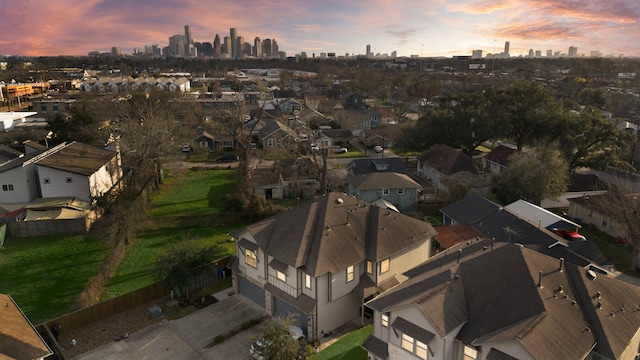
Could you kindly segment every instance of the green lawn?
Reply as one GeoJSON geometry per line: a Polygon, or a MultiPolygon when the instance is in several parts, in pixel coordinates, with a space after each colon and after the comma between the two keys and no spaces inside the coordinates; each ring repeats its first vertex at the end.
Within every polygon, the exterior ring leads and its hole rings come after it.
{"type": "Polygon", "coordinates": [[[68,313],[76,297],[85,287],[89,279],[95,275],[107,251],[107,247],[101,242],[95,240],[87,239],[83,236],[52,236],[50,237],[10,238],[5,241],[4,248],[0,249],[0,292],[10,294],[29,318],[35,324],[68,313]]]}
{"type": "Polygon", "coordinates": [[[154,196],[152,206],[149,212],[150,217],[172,216],[181,215],[204,215],[217,214],[224,211],[224,197],[235,190],[237,172],[234,170],[189,170],[184,174],[175,175],[177,179],[169,179],[170,184],[164,187],[154,196]]]}
{"type": "Polygon", "coordinates": [[[180,228],[160,229],[146,232],[136,237],[135,241],[130,247],[118,267],[114,276],[108,283],[102,296],[103,300],[113,298],[141,288],[156,282],[154,267],[155,259],[166,251],[166,245],[172,241],[180,241],[185,238],[196,241],[204,247],[217,243],[222,246],[221,258],[235,252],[235,244],[227,241],[229,232],[237,229],[247,224],[230,224],[232,225],[188,228],[180,228]]]}
{"type": "Polygon", "coordinates": [[[333,344],[318,353],[311,358],[314,360],[367,360],[367,352],[360,346],[370,334],[371,335],[373,330],[372,325],[367,325],[346,335],[333,344]]]}

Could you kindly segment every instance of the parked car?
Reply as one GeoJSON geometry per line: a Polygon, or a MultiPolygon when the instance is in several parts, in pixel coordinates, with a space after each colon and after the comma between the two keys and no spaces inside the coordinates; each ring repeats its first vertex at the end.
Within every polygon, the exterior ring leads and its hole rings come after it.
{"type": "Polygon", "coordinates": [[[191,146],[187,144],[184,144],[182,147],[182,152],[185,153],[190,153],[192,150],[191,146]]]}
{"type": "MultiPolygon", "coordinates": [[[[251,344],[249,352],[252,357],[257,360],[268,360],[264,355],[265,350],[267,349],[270,344],[262,339],[257,339],[251,344]]],[[[297,326],[292,326],[289,328],[289,332],[292,337],[297,340],[302,340],[305,338],[302,329],[297,326]]]]}
{"type": "Polygon", "coordinates": [[[582,235],[577,232],[564,229],[560,229],[554,228],[551,230],[558,235],[568,240],[573,241],[577,240],[578,241],[586,241],[586,238],[582,235]]]}
{"type": "Polygon", "coordinates": [[[315,144],[311,144],[311,150],[316,151],[320,150],[319,149],[318,145],[314,143],[315,144]]]}
{"type": "Polygon", "coordinates": [[[334,149],[334,152],[337,154],[343,153],[347,153],[348,151],[348,149],[343,147],[338,147],[334,149]]]}
{"type": "Polygon", "coordinates": [[[384,150],[382,146],[377,145],[373,148],[376,153],[380,153],[384,151],[382,150],[384,150]]]}
{"type": "Polygon", "coordinates": [[[235,162],[239,160],[239,158],[237,155],[233,154],[228,154],[230,155],[225,155],[221,157],[220,157],[216,160],[218,163],[235,162]]]}

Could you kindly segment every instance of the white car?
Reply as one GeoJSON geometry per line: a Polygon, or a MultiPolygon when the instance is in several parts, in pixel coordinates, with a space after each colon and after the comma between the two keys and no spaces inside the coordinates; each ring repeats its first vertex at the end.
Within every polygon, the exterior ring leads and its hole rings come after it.
{"type": "Polygon", "coordinates": [[[348,151],[348,149],[343,147],[337,147],[339,148],[335,148],[334,151],[337,154],[343,153],[347,153],[348,151]]]}
{"type": "MultiPolygon", "coordinates": [[[[252,343],[250,347],[250,354],[254,359],[259,360],[267,360],[263,355],[265,348],[269,346],[268,342],[266,342],[261,339],[258,339],[252,343]]],[[[292,337],[297,340],[300,340],[305,338],[304,334],[301,328],[297,326],[292,326],[289,328],[289,332],[292,337]]]]}
{"type": "Polygon", "coordinates": [[[376,146],[373,148],[376,153],[380,153],[384,151],[382,150],[384,150],[382,146],[376,145],[378,146],[376,146]]]}

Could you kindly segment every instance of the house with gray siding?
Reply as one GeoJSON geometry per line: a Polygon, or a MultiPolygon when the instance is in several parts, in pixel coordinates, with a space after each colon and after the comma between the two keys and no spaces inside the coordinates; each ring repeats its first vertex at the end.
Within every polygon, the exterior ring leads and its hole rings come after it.
{"type": "Polygon", "coordinates": [[[386,210],[342,193],[330,193],[317,199],[253,224],[231,234],[236,241],[236,260],[232,263],[234,290],[264,308],[267,315],[295,315],[308,340],[315,340],[352,320],[363,317],[364,302],[372,298],[405,280],[403,273],[428,259],[432,250],[431,239],[436,233],[430,224],[414,218],[386,210]]]}
{"type": "Polygon", "coordinates": [[[385,200],[393,205],[402,213],[415,213],[417,205],[418,193],[423,187],[407,175],[393,172],[374,172],[366,174],[349,176],[347,180],[349,187],[349,195],[354,196],[361,200],[372,203],[380,199],[385,200]]]}
{"type": "Polygon", "coordinates": [[[406,275],[410,279],[365,304],[373,311],[373,333],[362,345],[368,353],[368,359],[492,360],[505,359],[635,359],[640,349],[640,312],[637,308],[640,297],[640,287],[546,255],[516,244],[495,244],[488,240],[478,240],[462,244],[437,255],[406,275]]]}

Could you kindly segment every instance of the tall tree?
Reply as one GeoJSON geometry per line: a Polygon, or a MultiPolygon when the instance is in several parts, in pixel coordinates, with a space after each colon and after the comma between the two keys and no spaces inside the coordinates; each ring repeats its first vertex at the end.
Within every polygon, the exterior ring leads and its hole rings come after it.
{"type": "Polygon", "coordinates": [[[568,112],[565,116],[561,126],[557,130],[559,147],[568,161],[572,171],[579,167],[587,167],[600,170],[604,170],[607,166],[615,166],[627,169],[632,169],[631,165],[622,160],[621,156],[625,154],[633,140],[630,134],[617,128],[614,120],[608,120],[595,107],[587,106],[578,113],[568,112]]]}
{"type": "Polygon", "coordinates": [[[555,123],[561,120],[561,109],[560,104],[555,98],[552,92],[533,82],[517,82],[511,86],[490,91],[487,94],[492,103],[492,116],[500,122],[504,136],[516,142],[517,151],[521,152],[525,143],[542,138],[548,128],[555,127],[555,123]]]}
{"type": "Polygon", "coordinates": [[[569,178],[568,165],[559,150],[549,147],[540,147],[530,154],[516,153],[509,158],[509,167],[503,170],[492,179],[492,190],[501,203],[507,204],[519,199],[523,199],[538,205],[545,198],[555,198],[567,190],[569,178]]]}
{"type": "Polygon", "coordinates": [[[261,354],[264,359],[281,359],[285,360],[290,359],[296,359],[300,352],[301,346],[300,342],[291,335],[290,328],[298,325],[297,321],[293,315],[289,315],[286,317],[277,317],[272,319],[266,323],[264,331],[258,342],[262,345],[260,351],[261,354]]]}

